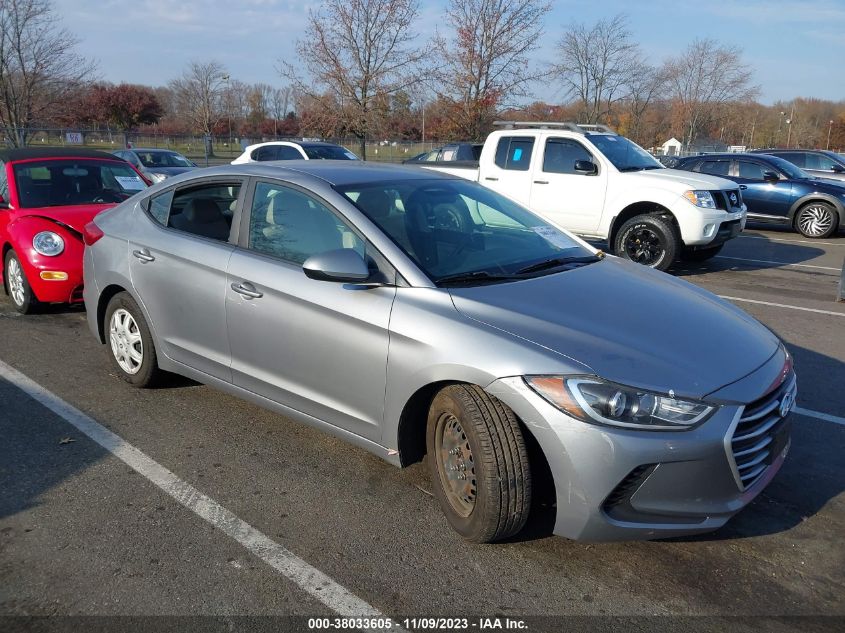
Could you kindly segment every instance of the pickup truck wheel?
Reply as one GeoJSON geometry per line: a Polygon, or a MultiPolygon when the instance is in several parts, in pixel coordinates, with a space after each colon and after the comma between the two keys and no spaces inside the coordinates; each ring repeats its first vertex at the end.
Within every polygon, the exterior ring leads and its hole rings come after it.
{"type": "Polygon", "coordinates": [[[800,208],[796,215],[794,223],[795,227],[802,235],[812,238],[828,238],[836,232],[838,224],[838,214],[833,206],[825,202],[811,202],[800,208]]]}
{"type": "Polygon", "coordinates": [[[427,429],[427,452],[435,496],[450,525],[469,542],[486,543],[506,538],[519,532],[526,523],[531,504],[531,477],[525,441],[515,414],[502,403],[474,385],[459,384],[446,387],[435,396],[429,411],[427,429]]]}
{"type": "Polygon", "coordinates": [[[138,305],[128,293],[120,292],[109,301],[104,318],[104,328],[110,360],[121,378],[132,385],[141,388],[154,387],[161,375],[161,371],[158,367],[155,347],[148,326],[138,305]]]}
{"type": "Polygon", "coordinates": [[[686,261],[695,262],[702,262],[710,259],[716,256],[722,250],[723,245],[716,246],[697,250],[687,247],[682,252],[681,258],[686,261]]]}
{"type": "Polygon", "coordinates": [[[626,221],[619,230],[614,241],[613,248],[615,255],[663,271],[667,270],[675,260],[679,250],[680,238],[671,222],[659,216],[653,215],[641,215],[626,221]]]}

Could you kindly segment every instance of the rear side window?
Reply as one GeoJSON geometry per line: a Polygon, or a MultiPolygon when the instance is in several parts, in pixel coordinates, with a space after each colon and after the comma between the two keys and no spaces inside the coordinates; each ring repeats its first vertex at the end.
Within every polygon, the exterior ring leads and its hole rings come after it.
{"type": "Polygon", "coordinates": [[[720,176],[725,176],[729,175],[729,171],[730,161],[724,160],[717,161],[702,161],[699,165],[698,172],[720,176]]]}
{"type": "Polygon", "coordinates": [[[167,220],[168,227],[202,237],[222,241],[228,241],[235,208],[241,188],[240,183],[224,184],[215,183],[178,191],[173,195],[167,220]]]}
{"type": "Polygon", "coordinates": [[[775,155],[788,161],[801,168],[807,167],[812,169],[813,167],[805,164],[805,160],[806,156],[801,153],[780,153],[775,155]]]}
{"type": "Polygon", "coordinates": [[[528,171],[534,144],[534,139],[531,137],[513,137],[507,136],[500,138],[497,148],[495,158],[495,164],[501,168],[509,170],[528,171]]]}
{"type": "Polygon", "coordinates": [[[576,141],[568,139],[557,139],[553,138],[546,141],[543,159],[543,171],[548,173],[575,174],[575,162],[581,160],[592,161],[592,156],[581,144],[576,141]]]}
{"type": "Polygon", "coordinates": [[[175,191],[171,190],[158,195],[151,199],[148,210],[149,214],[158,222],[163,226],[167,226],[168,215],[175,191]]]}

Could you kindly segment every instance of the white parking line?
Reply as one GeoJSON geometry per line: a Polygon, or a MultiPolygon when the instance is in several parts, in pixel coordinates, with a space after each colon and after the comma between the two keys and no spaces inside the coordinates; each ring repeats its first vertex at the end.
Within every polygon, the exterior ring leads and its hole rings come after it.
{"type": "MultiPolygon", "coordinates": [[[[74,407],[12,367],[0,360],[0,376],[65,420],[161,489],[181,504],[232,538],[294,583],[314,598],[342,616],[351,617],[385,618],[378,610],[255,528],[245,522],[211,498],[205,495],[145,454],[74,407]]],[[[403,629],[394,626],[392,630],[399,631],[403,629]]]]}
{"type": "Polygon", "coordinates": [[[713,258],[716,259],[723,259],[759,263],[770,264],[774,266],[789,266],[810,268],[814,269],[829,270],[838,272],[842,269],[836,267],[832,267],[783,262],[768,260],[764,260],[744,258],[725,256],[718,255],[713,258]]]}
{"type": "Polygon", "coordinates": [[[723,295],[717,295],[721,298],[733,301],[745,302],[770,306],[797,310],[824,314],[842,317],[845,317],[845,313],[820,309],[810,308],[785,304],[749,299],[723,295]]]}
{"type": "Polygon", "coordinates": [[[816,240],[787,239],[773,238],[769,238],[764,236],[748,235],[740,235],[739,238],[748,239],[757,239],[769,241],[789,243],[808,243],[818,245],[845,246],[845,240],[838,242],[824,242],[816,240]]]}
{"type": "Polygon", "coordinates": [[[796,407],[792,410],[799,415],[807,416],[845,426],[845,418],[840,417],[825,413],[810,410],[800,407],[796,407]]]}

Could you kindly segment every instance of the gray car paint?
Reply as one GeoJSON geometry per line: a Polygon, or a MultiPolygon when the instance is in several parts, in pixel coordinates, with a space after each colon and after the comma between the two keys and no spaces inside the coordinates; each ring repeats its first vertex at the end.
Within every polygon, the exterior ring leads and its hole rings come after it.
{"type": "MultiPolygon", "coordinates": [[[[290,161],[283,164],[237,165],[208,170],[202,175],[270,178],[296,184],[315,193],[358,229],[399,272],[396,286],[373,288],[311,280],[294,267],[250,253],[241,246],[222,245],[217,262],[232,254],[223,288],[212,273],[213,289],[198,288],[193,274],[205,251],[194,242],[212,243],[155,226],[156,232],[173,234],[168,257],[143,266],[163,263],[160,281],[135,286],[131,272],[134,248],[163,249],[137,223],[153,223],[135,198],[96,218],[106,235],[85,253],[85,297],[90,328],[103,342],[101,317],[109,291],[122,287],[139,301],[157,347],[161,369],[183,374],[335,434],[398,465],[403,463],[400,422],[407,423],[414,395],[437,383],[463,381],[481,385],[513,409],[540,445],[555,479],[557,500],[556,533],[573,538],[601,540],[660,537],[711,530],[719,526],[763,489],[782,463],[782,455],[753,487],[741,492],[732,478],[723,442],[742,405],[758,398],[786,357],[776,338],[750,317],[711,294],[658,272],[611,259],[529,281],[450,290],[437,288],[397,246],[331,185],[404,178],[442,178],[410,168],[290,161]],[[587,424],[564,415],[527,387],[521,377],[528,374],[568,374],[601,373],[620,382],[694,394],[715,392],[711,398],[729,403],[699,427],[682,433],[633,431],[587,424]],[[660,464],[637,493],[638,510],[656,515],[650,523],[624,524],[602,513],[601,501],[635,465],[652,462],[660,464]],[[227,318],[233,379],[222,370],[227,350],[204,351],[227,318]],[[266,295],[250,302],[229,292],[230,283],[249,279],[266,295]],[[203,333],[192,345],[176,344],[189,338],[174,321],[177,315],[199,323],[203,333]],[[286,316],[296,323],[296,331],[286,330],[286,316]],[[176,284],[169,290],[150,286],[176,284]]],[[[189,174],[152,187],[148,195],[197,179],[189,174]]]]}

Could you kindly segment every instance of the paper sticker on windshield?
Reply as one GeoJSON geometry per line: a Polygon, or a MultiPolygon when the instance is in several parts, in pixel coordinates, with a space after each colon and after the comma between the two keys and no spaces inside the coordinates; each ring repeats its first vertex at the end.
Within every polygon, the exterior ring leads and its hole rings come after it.
{"type": "Polygon", "coordinates": [[[122,188],[126,190],[142,190],[146,187],[143,182],[139,177],[135,176],[115,176],[115,178],[122,188]]]}
{"type": "Polygon", "coordinates": [[[551,226],[536,226],[531,228],[532,230],[553,245],[561,249],[573,248],[573,242],[563,233],[557,229],[551,226]]]}

